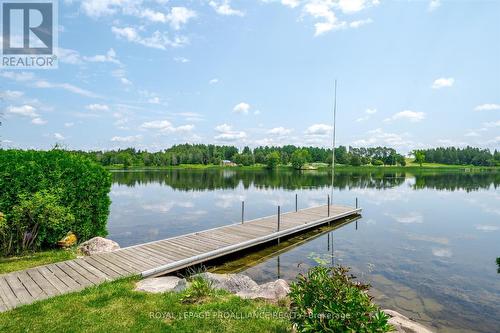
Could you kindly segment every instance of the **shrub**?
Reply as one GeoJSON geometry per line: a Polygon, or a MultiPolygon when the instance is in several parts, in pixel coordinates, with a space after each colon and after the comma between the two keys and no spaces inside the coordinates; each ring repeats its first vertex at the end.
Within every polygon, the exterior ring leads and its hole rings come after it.
{"type": "Polygon", "coordinates": [[[349,269],[341,266],[330,267],[318,266],[309,270],[307,274],[299,276],[297,282],[292,283],[290,295],[292,303],[292,321],[298,332],[389,332],[392,328],[388,323],[388,316],[372,303],[372,298],[366,293],[370,286],[353,280],[356,278],[349,274],[349,269]]]}
{"type": "Polygon", "coordinates": [[[373,158],[371,162],[372,165],[375,166],[382,166],[384,164],[382,160],[373,158]]]}
{"type": "MultiPolygon", "coordinates": [[[[105,236],[110,203],[109,194],[111,186],[111,174],[101,166],[80,154],[55,149],[50,151],[42,151],[0,150],[0,211],[4,213],[8,224],[0,232],[0,250],[5,254],[10,254],[21,250],[12,247],[8,250],[7,245],[15,239],[14,235],[16,231],[12,226],[14,214],[14,207],[24,203],[37,193],[59,208],[64,207],[74,216],[74,220],[65,227],[75,233],[79,240],[86,240],[95,236],[105,236]]],[[[39,198],[33,200],[41,202],[39,198]]]]}
{"type": "Polygon", "coordinates": [[[22,251],[27,250],[37,250],[43,247],[51,246],[61,239],[74,224],[75,218],[68,208],[60,205],[60,197],[58,193],[51,193],[46,190],[43,190],[32,195],[22,194],[20,197],[20,203],[13,208],[11,222],[9,226],[14,237],[11,244],[14,248],[22,251]]]}

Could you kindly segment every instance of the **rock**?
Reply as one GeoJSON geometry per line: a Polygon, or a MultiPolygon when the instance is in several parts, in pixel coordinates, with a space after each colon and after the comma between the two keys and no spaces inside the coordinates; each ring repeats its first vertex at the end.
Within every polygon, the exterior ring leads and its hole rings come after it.
{"type": "Polygon", "coordinates": [[[61,247],[70,247],[76,244],[77,240],[76,234],[75,236],[74,233],[70,231],[71,232],[68,232],[66,236],[59,241],[58,240],[58,245],[61,247]]]}
{"type": "Polygon", "coordinates": [[[382,310],[390,317],[389,322],[395,328],[394,333],[432,333],[432,331],[420,324],[419,324],[403,315],[395,311],[385,309],[387,310],[382,310]]]}
{"type": "Polygon", "coordinates": [[[275,301],[282,299],[286,297],[290,291],[289,285],[286,281],[282,279],[278,279],[278,280],[264,284],[248,289],[237,292],[236,295],[242,297],[242,298],[257,299],[257,298],[275,301]]]}
{"type": "Polygon", "coordinates": [[[163,276],[165,277],[148,278],[141,280],[136,283],[135,291],[140,291],[152,293],[160,293],[172,291],[174,292],[178,292],[182,291],[187,288],[187,280],[183,279],[173,276],[163,276]]]}
{"type": "Polygon", "coordinates": [[[239,274],[217,274],[205,272],[200,274],[199,275],[211,283],[213,288],[218,289],[222,289],[232,293],[236,293],[243,290],[255,288],[259,285],[249,277],[245,275],[239,274]]]}
{"type": "Polygon", "coordinates": [[[105,238],[99,237],[95,237],[83,243],[78,247],[78,251],[83,254],[88,256],[89,255],[106,252],[111,252],[120,249],[119,244],[111,240],[105,238]]]}

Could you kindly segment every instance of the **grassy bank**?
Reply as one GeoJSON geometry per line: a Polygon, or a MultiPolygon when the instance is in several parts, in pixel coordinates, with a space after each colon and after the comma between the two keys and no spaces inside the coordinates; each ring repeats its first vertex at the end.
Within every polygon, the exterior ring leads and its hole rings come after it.
{"type": "Polygon", "coordinates": [[[183,302],[184,293],[151,294],[132,291],[137,278],[129,278],[89,288],[77,293],[64,295],[25,306],[0,314],[0,327],[6,332],[46,331],[57,332],[207,332],[289,332],[290,326],[288,320],[272,314],[285,313],[286,309],[259,301],[245,300],[222,291],[218,291],[193,303],[183,302]]]}
{"type": "MultiPolygon", "coordinates": [[[[422,166],[413,162],[409,162],[406,166],[379,166],[365,165],[361,166],[341,165],[336,165],[335,168],[338,171],[365,171],[369,172],[388,171],[404,172],[405,171],[462,171],[500,171],[500,167],[490,167],[466,165],[449,165],[433,163],[423,163],[422,166]]],[[[200,164],[183,164],[176,166],[153,167],[141,166],[132,166],[125,168],[121,165],[106,166],[108,170],[122,171],[127,170],[133,171],[148,170],[205,170],[209,169],[218,170],[267,170],[265,165],[259,164],[248,166],[223,166],[210,164],[206,165],[200,164]]],[[[331,170],[331,166],[324,163],[314,163],[304,166],[304,171],[315,171],[313,170],[327,171],[331,170]]],[[[294,170],[292,166],[288,165],[280,165],[275,169],[280,170],[294,170]]]]}
{"type": "Polygon", "coordinates": [[[0,274],[26,269],[38,266],[72,259],[76,258],[76,254],[75,250],[71,249],[67,250],[58,249],[56,250],[51,250],[29,253],[23,255],[6,257],[0,258],[0,274]]]}

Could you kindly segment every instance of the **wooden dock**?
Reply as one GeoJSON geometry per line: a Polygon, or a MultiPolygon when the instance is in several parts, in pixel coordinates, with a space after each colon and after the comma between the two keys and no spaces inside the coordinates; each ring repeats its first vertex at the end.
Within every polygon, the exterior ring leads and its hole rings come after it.
{"type": "Polygon", "coordinates": [[[174,272],[187,267],[223,257],[226,255],[300,233],[306,230],[350,216],[360,214],[362,209],[337,205],[326,205],[282,214],[261,218],[179,236],[120,249],[113,252],[99,254],[0,275],[0,313],[21,305],[63,294],[78,291],[87,287],[128,276],[139,275],[143,277],[156,276],[174,272]]]}

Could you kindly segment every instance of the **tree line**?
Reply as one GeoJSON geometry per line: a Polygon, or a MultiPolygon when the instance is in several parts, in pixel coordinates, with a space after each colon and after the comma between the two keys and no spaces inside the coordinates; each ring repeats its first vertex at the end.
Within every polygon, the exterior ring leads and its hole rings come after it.
{"type": "MultiPolygon", "coordinates": [[[[175,166],[187,164],[192,165],[218,165],[224,162],[231,162],[241,166],[265,165],[271,169],[279,165],[291,165],[298,170],[308,163],[323,163],[331,165],[333,157],[332,148],[310,147],[300,147],[292,145],[278,146],[262,146],[252,149],[247,146],[241,150],[234,146],[206,144],[179,144],[158,152],[150,152],[133,148],[105,151],[80,152],[104,166],[121,165],[125,167],[136,166],[156,167],[175,166]]],[[[500,166],[500,154],[496,149],[493,153],[488,149],[484,149],[469,147],[464,148],[446,147],[436,148],[412,151],[416,163],[437,163],[453,165],[500,166]]],[[[365,165],[384,166],[406,165],[405,157],[392,148],[383,147],[358,148],[354,147],[338,146],[335,150],[335,164],[358,166],[365,165]]]]}
{"type": "Polygon", "coordinates": [[[495,149],[493,153],[488,149],[482,149],[468,146],[464,148],[443,147],[413,151],[418,163],[426,162],[429,163],[437,163],[455,165],[493,166],[500,166],[500,152],[495,149]]]}
{"type": "MultiPolygon", "coordinates": [[[[258,164],[273,168],[279,165],[291,165],[298,170],[308,163],[325,163],[331,165],[333,157],[332,149],[316,147],[299,147],[292,145],[286,145],[281,147],[271,146],[263,146],[251,149],[247,146],[240,151],[236,146],[222,146],[210,144],[179,144],[158,152],[150,152],[133,148],[105,151],[82,152],[103,166],[121,165],[125,167],[134,166],[160,167],[167,166],[177,166],[183,164],[218,165],[224,162],[232,162],[238,165],[249,166],[258,164]]],[[[335,149],[335,163],[339,164],[356,166],[367,165],[406,165],[405,158],[394,149],[386,147],[364,148],[358,148],[341,146],[335,149]]]]}

